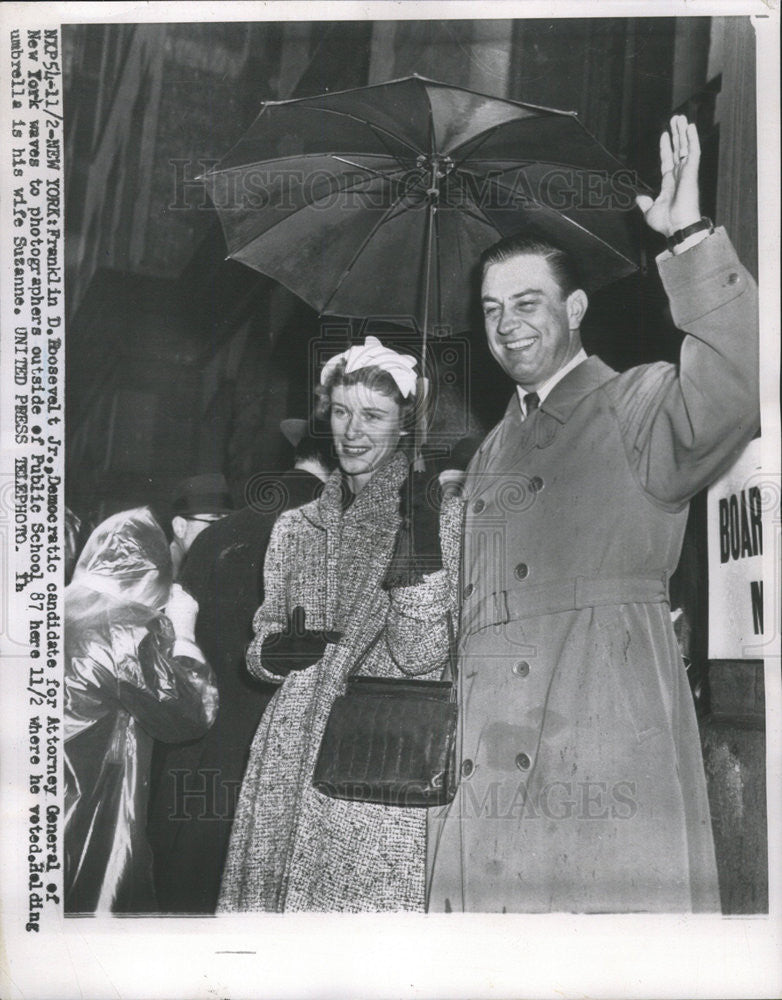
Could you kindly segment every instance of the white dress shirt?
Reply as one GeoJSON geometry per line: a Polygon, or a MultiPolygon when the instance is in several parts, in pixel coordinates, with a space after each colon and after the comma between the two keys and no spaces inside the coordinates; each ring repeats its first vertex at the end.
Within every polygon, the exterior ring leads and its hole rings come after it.
{"type": "MultiPolygon", "coordinates": [[[[582,347],[577,354],[536,390],[539,398],[541,404],[559,382],[572,370],[588,358],[588,356],[582,347]]],[[[527,416],[524,400],[524,396],[529,392],[518,384],[516,388],[523,419],[527,416]]]]}

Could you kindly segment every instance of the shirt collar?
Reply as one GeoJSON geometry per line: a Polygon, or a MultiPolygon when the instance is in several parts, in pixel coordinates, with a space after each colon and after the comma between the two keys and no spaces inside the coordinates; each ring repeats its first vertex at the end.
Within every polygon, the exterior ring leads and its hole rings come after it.
{"type": "MultiPolygon", "coordinates": [[[[541,404],[561,380],[571,371],[584,361],[586,361],[588,356],[582,347],[575,356],[563,366],[559,370],[537,389],[537,393],[541,404]]],[[[517,384],[516,389],[522,414],[526,418],[526,408],[524,402],[524,397],[528,392],[521,386],[517,384]]]]}

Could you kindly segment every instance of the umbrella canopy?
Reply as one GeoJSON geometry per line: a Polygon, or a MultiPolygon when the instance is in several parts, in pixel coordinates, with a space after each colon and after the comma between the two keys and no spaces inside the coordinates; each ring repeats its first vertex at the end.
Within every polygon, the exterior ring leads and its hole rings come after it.
{"type": "Polygon", "coordinates": [[[295,100],[266,103],[243,138],[204,179],[218,211],[231,257],[277,280],[323,314],[360,317],[414,317],[424,331],[436,324],[441,334],[466,330],[470,324],[470,276],[481,252],[501,237],[523,231],[544,236],[572,251],[581,265],[585,288],[591,290],[635,271],[637,248],[628,219],[638,187],[629,171],[591,136],[574,114],[495,98],[415,76],[374,86],[295,100]]]}

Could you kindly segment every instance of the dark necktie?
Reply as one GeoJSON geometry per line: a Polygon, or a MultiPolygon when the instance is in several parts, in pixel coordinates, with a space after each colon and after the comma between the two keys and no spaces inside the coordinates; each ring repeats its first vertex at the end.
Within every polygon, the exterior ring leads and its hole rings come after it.
{"type": "Polygon", "coordinates": [[[525,408],[526,417],[530,417],[535,410],[539,407],[540,400],[536,391],[524,394],[523,400],[525,408]]]}

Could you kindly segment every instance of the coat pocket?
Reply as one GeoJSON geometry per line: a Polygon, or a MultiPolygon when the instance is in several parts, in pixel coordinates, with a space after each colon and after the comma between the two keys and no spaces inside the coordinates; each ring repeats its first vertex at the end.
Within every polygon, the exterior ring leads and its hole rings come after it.
{"type": "Polygon", "coordinates": [[[615,687],[617,704],[623,717],[632,728],[638,742],[644,742],[663,731],[665,715],[653,648],[647,622],[635,622],[633,612],[637,610],[636,606],[621,606],[600,609],[598,627],[608,680],[615,687]]]}

